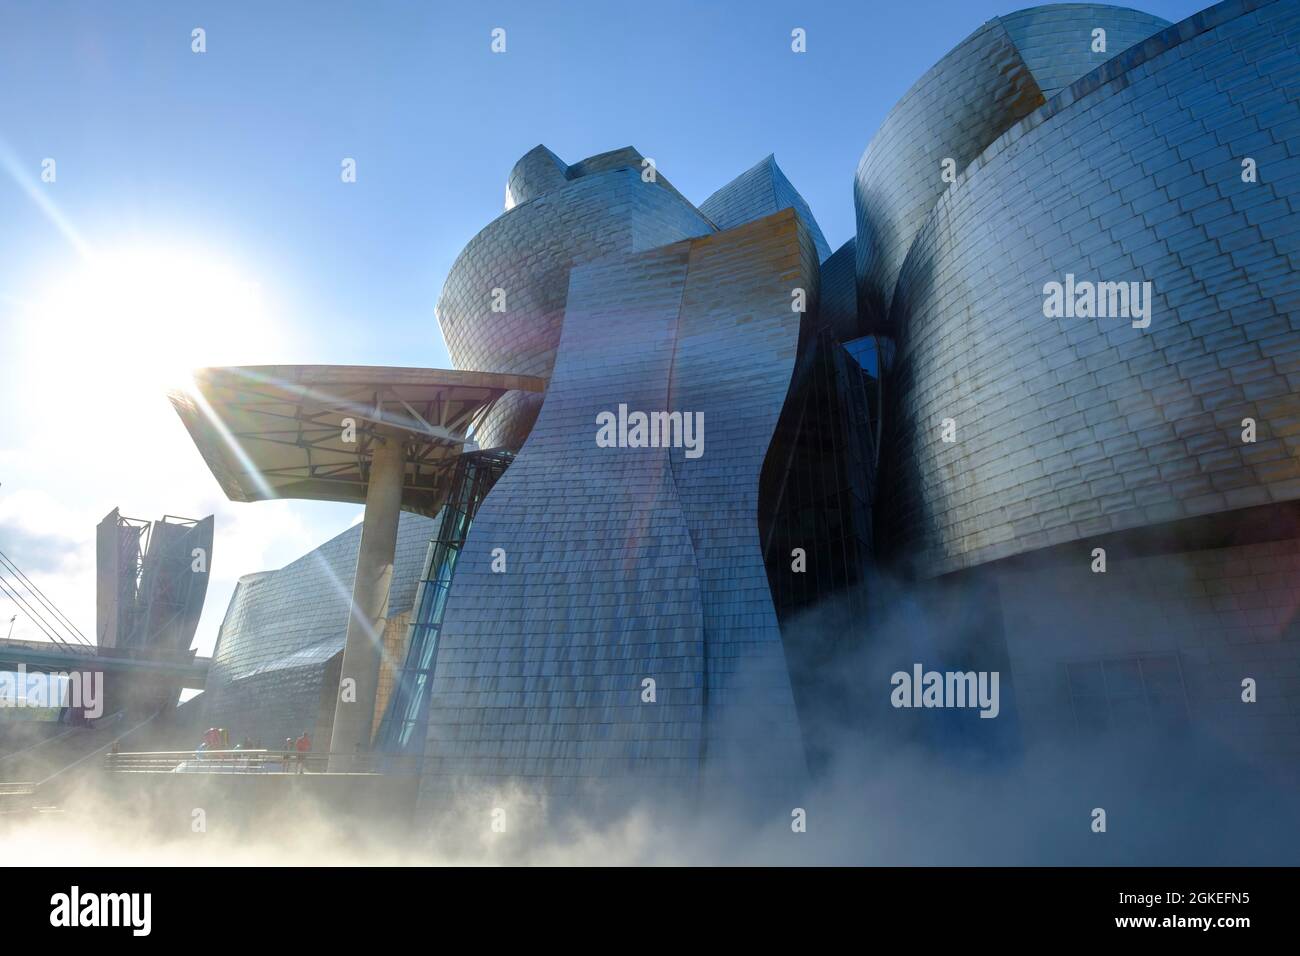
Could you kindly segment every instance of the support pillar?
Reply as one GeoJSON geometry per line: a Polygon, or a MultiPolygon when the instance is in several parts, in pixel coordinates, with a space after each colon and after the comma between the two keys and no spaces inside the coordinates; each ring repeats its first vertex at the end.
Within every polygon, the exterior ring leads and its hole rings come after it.
{"type": "Polygon", "coordinates": [[[386,617],[393,569],[405,465],[404,446],[398,438],[389,436],[375,442],[369,480],[338,692],[336,698],[328,767],[331,773],[359,769],[355,755],[369,752],[382,654],[382,633],[386,617]],[[355,695],[348,691],[349,678],[354,684],[355,695]]]}

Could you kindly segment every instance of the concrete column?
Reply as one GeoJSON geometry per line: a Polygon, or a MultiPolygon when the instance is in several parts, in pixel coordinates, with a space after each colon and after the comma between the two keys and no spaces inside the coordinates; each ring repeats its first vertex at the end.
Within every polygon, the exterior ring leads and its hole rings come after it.
{"type": "Polygon", "coordinates": [[[329,771],[340,772],[358,768],[354,754],[369,752],[382,654],[382,636],[392,578],[404,471],[404,447],[397,437],[389,437],[374,446],[343,659],[330,745],[329,771]],[[344,687],[349,678],[355,682],[355,698],[345,699],[344,687]]]}

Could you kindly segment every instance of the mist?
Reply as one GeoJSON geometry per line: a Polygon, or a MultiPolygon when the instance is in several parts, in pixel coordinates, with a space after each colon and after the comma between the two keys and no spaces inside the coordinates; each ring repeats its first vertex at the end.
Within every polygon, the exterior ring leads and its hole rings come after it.
{"type": "MultiPolygon", "coordinates": [[[[1003,679],[999,717],[981,720],[978,709],[899,709],[890,705],[890,674],[913,666],[1007,671],[1005,652],[988,637],[997,609],[965,591],[954,599],[887,580],[872,582],[879,610],[867,627],[847,619],[849,602],[827,602],[790,624],[786,643],[805,735],[811,742],[808,777],[778,787],[734,773],[687,785],[644,778],[546,794],[521,781],[488,789],[464,780],[451,798],[415,797],[415,780],[347,784],[330,792],[324,778],[247,774],[83,774],[56,796],[57,809],[0,815],[6,861],[26,865],[1039,865],[1294,865],[1300,858],[1300,787],[1289,765],[1254,756],[1205,723],[1064,737],[1036,734],[1028,744],[1017,721],[1014,681],[1003,679]],[[1105,832],[1094,830],[1097,809],[1105,810],[1105,832]]],[[[761,713],[738,717],[762,727],[761,713]]]]}

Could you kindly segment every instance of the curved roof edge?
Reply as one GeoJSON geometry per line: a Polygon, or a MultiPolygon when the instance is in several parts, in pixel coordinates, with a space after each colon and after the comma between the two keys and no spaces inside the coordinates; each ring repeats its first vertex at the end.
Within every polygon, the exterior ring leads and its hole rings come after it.
{"type": "Polygon", "coordinates": [[[857,223],[858,300],[866,325],[887,322],[897,278],[919,229],[951,184],[936,179],[929,161],[941,156],[953,160],[957,177],[998,138],[1063,92],[1064,84],[1074,84],[1170,26],[1164,19],[1127,7],[1090,2],[1029,7],[986,21],[932,65],[894,104],[860,157],[854,176],[854,198],[857,223]],[[1107,32],[1107,48],[1092,52],[1093,29],[1100,26],[1107,32]]]}
{"type": "MultiPolygon", "coordinates": [[[[504,211],[508,212],[517,207],[558,189],[577,179],[621,169],[634,169],[639,175],[645,171],[647,159],[634,147],[628,146],[591,155],[573,164],[567,164],[543,144],[539,144],[521,157],[512,168],[508,176],[505,194],[504,211]]],[[[648,159],[655,171],[649,182],[667,189],[689,203],[661,173],[653,159],[648,159]]]]}
{"type": "Polygon", "coordinates": [[[1034,111],[1016,122],[994,140],[957,175],[949,190],[955,189],[986,164],[991,158],[1028,133],[1068,108],[1121,79],[1132,71],[1158,56],[1247,13],[1272,5],[1280,0],[1224,0],[1168,27],[1121,52],[1063,89],[1034,111]]]}

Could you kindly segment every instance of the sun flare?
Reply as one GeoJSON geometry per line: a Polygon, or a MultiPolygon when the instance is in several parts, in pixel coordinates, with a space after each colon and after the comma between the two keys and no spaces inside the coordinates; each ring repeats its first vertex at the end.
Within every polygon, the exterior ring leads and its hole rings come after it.
{"type": "Polygon", "coordinates": [[[181,248],[129,248],[97,254],[47,278],[29,301],[24,320],[27,369],[79,384],[83,393],[111,403],[159,398],[169,389],[186,384],[190,370],[204,366],[261,363],[274,348],[274,330],[260,285],[223,259],[181,248]]]}

